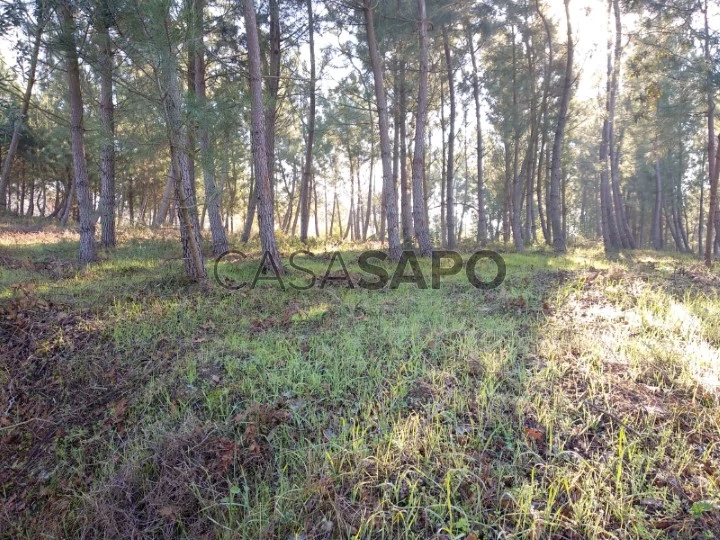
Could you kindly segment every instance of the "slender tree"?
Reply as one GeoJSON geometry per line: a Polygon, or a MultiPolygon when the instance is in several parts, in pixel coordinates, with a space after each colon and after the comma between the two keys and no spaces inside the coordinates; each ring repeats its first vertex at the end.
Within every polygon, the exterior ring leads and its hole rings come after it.
{"type": "Polygon", "coordinates": [[[272,190],[269,176],[265,119],[265,113],[263,102],[262,76],[259,39],[255,13],[254,0],[243,0],[244,6],[244,14],[247,37],[249,78],[251,101],[251,115],[253,146],[253,157],[256,179],[257,206],[261,245],[264,252],[272,258],[279,272],[283,272],[280,255],[276,243],[274,228],[274,216],[272,190]]]}
{"type": "Polygon", "coordinates": [[[115,223],[115,132],[113,90],[113,47],[110,35],[110,29],[112,22],[112,14],[106,2],[102,0],[97,7],[95,26],[97,35],[98,67],[100,78],[100,117],[102,129],[100,147],[100,202],[101,224],[101,246],[111,248],[116,246],[115,223]]]}
{"type": "Polygon", "coordinates": [[[80,237],[79,262],[84,265],[93,261],[95,257],[94,224],[91,214],[91,206],[89,180],[85,150],[83,115],[83,100],[81,90],[79,65],[75,37],[75,24],[72,1],[68,0],[63,0],[60,6],[62,33],[62,39],[65,50],[65,57],[69,92],[70,110],[70,127],[73,169],[80,224],[80,237]]]}
{"type": "Polygon", "coordinates": [[[312,0],[307,0],[308,28],[310,67],[309,94],[309,110],[305,159],[301,184],[300,195],[301,225],[300,240],[307,244],[310,212],[309,195],[309,189],[313,171],[313,149],[315,134],[316,110],[316,64],[314,46],[314,17],[313,13],[312,0]]]}
{"type": "Polygon", "coordinates": [[[432,247],[425,217],[425,202],[424,174],[426,149],[425,148],[425,128],[427,120],[429,59],[428,44],[428,24],[425,0],[417,0],[418,14],[419,68],[418,95],[416,113],[414,148],[412,164],[413,216],[415,236],[423,256],[431,256],[432,247]]]}
{"type": "Polygon", "coordinates": [[[568,109],[574,83],[573,68],[574,47],[569,7],[570,0],[564,0],[567,28],[567,54],[565,74],[552,152],[550,190],[548,209],[548,214],[552,227],[553,244],[556,251],[561,253],[566,251],[566,240],[563,232],[560,199],[560,177],[561,155],[567,121],[568,109]]]}
{"type": "Polygon", "coordinates": [[[199,115],[198,122],[198,137],[200,149],[200,155],[205,192],[205,203],[209,219],[213,246],[213,254],[218,257],[229,250],[229,246],[226,236],[221,213],[221,193],[216,184],[215,159],[212,143],[211,145],[208,122],[210,115],[207,98],[204,35],[204,0],[195,0],[194,12],[195,38],[195,74],[194,88],[199,115]]]}
{"type": "Polygon", "coordinates": [[[398,209],[396,188],[392,179],[391,155],[389,133],[389,122],[387,100],[385,89],[382,60],[377,48],[377,41],[375,33],[373,7],[373,0],[363,0],[363,10],[366,26],[366,32],[370,58],[374,79],[376,102],[378,113],[378,118],[383,174],[383,192],[386,208],[387,229],[390,259],[399,262],[402,252],[398,228],[398,209]]]}
{"type": "Polygon", "coordinates": [[[445,189],[446,205],[447,247],[451,250],[455,248],[457,243],[455,213],[454,176],[455,156],[454,152],[455,148],[456,95],[455,91],[454,72],[448,33],[447,28],[444,26],[442,31],[445,62],[447,72],[448,88],[450,107],[449,129],[447,146],[448,150],[447,155],[446,190],[445,189]]]}

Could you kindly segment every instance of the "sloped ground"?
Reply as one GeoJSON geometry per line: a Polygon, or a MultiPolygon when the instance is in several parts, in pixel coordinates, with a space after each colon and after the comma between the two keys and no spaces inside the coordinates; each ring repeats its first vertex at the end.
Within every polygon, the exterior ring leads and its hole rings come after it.
{"type": "MultiPolygon", "coordinates": [[[[190,285],[183,279],[175,240],[140,232],[126,233],[118,250],[86,271],[73,267],[75,238],[62,231],[0,231],[0,403],[0,534],[6,537],[213,538],[453,538],[508,537],[603,538],[709,537],[720,529],[720,477],[720,278],[689,260],[643,252],[608,264],[597,251],[580,250],[566,257],[505,254],[509,277],[499,289],[482,293],[459,276],[447,279],[440,290],[419,290],[408,284],[395,291],[350,290],[340,285],[295,292],[265,281],[257,289],[229,292],[216,284],[190,285]]],[[[234,278],[252,279],[258,257],[233,270],[234,278]]],[[[306,264],[322,277],[331,257],[327,253],[306,264]]],[[[352,275],[358,274],[357,251],[342,253],[352,275]]]]}

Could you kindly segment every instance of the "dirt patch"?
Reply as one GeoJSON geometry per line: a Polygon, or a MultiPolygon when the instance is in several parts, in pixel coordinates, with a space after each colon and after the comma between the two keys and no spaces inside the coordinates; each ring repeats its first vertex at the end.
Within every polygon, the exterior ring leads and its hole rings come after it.
{"type": "Polygon", "coordinates": [[[101,325],[87,313],[72,312],[68,306],[46,301],[35,296],[31,287],[16,287],[14,298],[0,305],[0,357],[2,361],[0,375],[0,485],[4,490],[3,513],[0,517],[0,529],[11,531],[22,522],[22,516],[33,514],[39,522],[46,515],[49,521],[58,525],[57,508],[66,508],[73,490],[92,481],[91,475],[75,468],[76,462],[71,451],[66,457],[64,451],[81,443],[84,452],[92,452],[99,443],[92,435],[101,431],[122,431],[124,417],[127,411],[131,375],[126,367],[106,358],[101,362],[79,363],[77,359],[95,350],[98,359],[102,358],[101,325]]]}

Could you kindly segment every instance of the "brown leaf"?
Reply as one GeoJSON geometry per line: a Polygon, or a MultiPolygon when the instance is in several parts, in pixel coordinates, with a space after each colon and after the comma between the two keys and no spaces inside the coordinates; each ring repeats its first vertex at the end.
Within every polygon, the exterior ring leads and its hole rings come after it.
{"type": "Polygon", "coordinates": [[[540,442],[543,440],[544,434],[541,430],[533,428],[525,428],[525,433],[532,441],[536,442],[540,442]]]}

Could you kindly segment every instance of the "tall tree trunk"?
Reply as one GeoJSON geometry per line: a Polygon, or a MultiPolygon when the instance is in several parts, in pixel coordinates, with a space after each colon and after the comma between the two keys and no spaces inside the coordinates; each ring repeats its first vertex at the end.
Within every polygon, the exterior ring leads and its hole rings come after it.
{"type": "Polygon", "coordinates": [[[365,19],[370,60],[373,72],[377,107],[383,172],[383,188],[386,205],[387,228],[390,260],[399,261],[402,253],[398,227],[398,210],[396,189],[392,181],[392,175],[387,98],[385,93],[384,78],[382,60],[377,47],[373,16],[373,0],[363,0],[363,10],[365,19]]]}
{"type": "Polygon", "coordinates": [[[441,247],[446,248],[447,244],[446,193],[447,165],[447,156],[446,133],[447,126],[445,114],[445,104],[444,79],[440,79],[440,119],[441,151],[441,171],[440,194],[440,241],[441,247]]]}
{"type": "MultiPolygon", "coordinates": [[[[708,158],[710,185],[708,216],[706,235],[705,254],[705,264],[709,269],[712,265],[713,235],[717,202],[718,180],[720,165],[720,157],[715,160],[715,140],[714,117],[715,113],[713,61],[710,49],[711,37],[708,18],[708,0],[704,1],[704,22],[705,26],[704,47],[704,56],[707,72],[707,120],[708,142],[708,158]]],[[[720,143],[718,149],[718,156],[720,156],[720,143]]]]}
{"type": "Polygon", "coordinates": [[[263,106],[263,94],[259,39],[255,13],[254,0],[244,0],[244,11],[248,48],[248,61],[251,102],[251,112],[252,134],[254,145],[254,159],[256,174],[257,205],[261,244],[263,251],[273,258],[278,270],[283,273],[282,264],[275,239],[273,201],[268,166],[268,158],[266,146],[265,113],[263,106]]]}
{"type": "Polygon", "coordinates": [[[660,171],[659,158],[656,157],[655,162],[655,202],[653,214],[653,218],[650,237],[653,249],[658,250],[662,249],[661,223],[662,217],[662,183],[660,171]]]}
{"type": "Polygon", "coordinates": [[[91,215],[89,180],[85,153],[83,115],[83,104],[81,91],[79,63],[75,40],[75,24],[72,3],[68,0],[63,0],[61,6],[63,43],[65,47],[70,103],[70,129],[73,166],[80,224],[80,239],[79,262],[84,265],[88,264],[95,258],[94,225],[91,215]]]}
{"type": "Polygon", "coordinates": [[[159,68],[158,84],[166,119],[171,157],[171,175],[174,180],[174,205],[178,218],[186,272],[189,278],[195,280],[202,280],[207,277],[202,250],[191,162],[187,150],[189,142],[181,115],[182,106],[177,62],[171,43],[166,43],[167,50],[163,52],[162,62],[159,68]]]}
{"type": "Polygon", "coordinates": [[[431,255],[432,249],[425,214],[424,203],[425,199],[424,176],[425,152],[425,128],[427,120],[428,94],[428,77],[429,67],[427,35],[427,21],[425,0],[417,0],[419,20],[418,32],[419,36],[419,82],[415,129],[415,137],[412,167],[413,211],[414,230],[422,255],[426,257],[431,255]]]}
{"type": "Polygon", "coordinates": [[[703,246],[704,206],[704,191],[705,179],[704,174],[706,163],[708,162],[707,149],[703,153],[702,166],[700,170],[700,190],[699,209],[698,232],[698,257],[702,257],[704,253],[703,246]]]}
{"type": "Polygon", "coordinates": [[[455,249],[457,244],[456,233],[455,206],[454,181],[454,164],[455,158],[454,154],[455,138],[456,102],[454,74],[447,28],[443,26],[443,43],[448,82],[448,89],[450,105],[450,116],[449,123],[447,168],[446,179],[446,202],[447,244],[449,250],[455,249]]]}
{"type": "Polygon", "coordinates": [[[195,40],[195,79],[194,83],[197,106],[199,112],[198,125],[198,135],[205,192],[205,206],[209,220],[212,239],[213,253],[216,257],[228,252],[229,246],[223,225],[220,208],[221,202],[221,195],[216,183],[215,164],[215,158],[213,149],[210,139],[208,123],[210,112],[207,102],[207,95],[205,75],[204,16],[204,0],[195,0],[194,12],[195,40]]]}
{"type": "Polygon", "coordinates": [[[411,196],[408,178],[407,153],[407,133],[406,129],[407,105],[406,74],[406,60],[400,61],[400,81],[399,88],[400,92],[399,101],[399,114],[398,114],[399,128],[400,156],[400,174],[401,208],[402,236],[403,242],[407,245],[412,245],[413,231],[413,227],[411,207],[411,196]]]}
{"type": "Polygon", "coordinates": [[[309,200],[309,188],[313,165],[313,148],[315,132],[316,108],[316,69],[314,45],[314,22],[312,4],[312,0],[307,0],[308,27],[309,35],[310,65],[309,98],[310,103],[305,161],[300,193],[301,205],[301,228],[300,241],[307,244],[308,236],[310,207],[309,200]]]}
{"type": "Polygon", "coordinates": [[[556,251],[562,253],[566,252],[566,240],[563,233],[560,203],[560,173],[561,157],[569,104],[572,95],[573,79],[573,64],[574,48],[569,7],[570,0],[564,0],[567,25],[567,56],[565,76],[552,153],[551,169],[550,190],[548,210],[552,228],[553,244],[556,251]]]}
{"type": "Polygon", "coordinates": [[[4,158],[0,175],[0,209],[6,208],[6,199],[7,187],[13,160],[19,144],[20,136],[23,123],[26,119],[29,108],[30,102],[35,81],[39,52],[46,20],[46,13],[38,3],[38,18],[35,32],[32,52],[30,58],[30,68],[28,74],[28,78],[22,103],[21,110],[14,123],[11,140],[7,151],[4,158]]]}
{"type": "Polygon", "coordinates": [[[520,141],[520,128],[518,120],[518,90],[517,86],[516,37],[515,27],[513,25],[511,34],[512,50],[512,115],[511,113],[513,136],[513,162],[511,206],[511,215],[510,217],[513,239],[516,250],[523,251],[524,249],[521,226],[522,225],[521,214],[523,199],[523,176],[518,174],[518,161],[520,141]]]}
{"type": "MultiPolygon", "coordinates": [[[[620,143],[616,149],[615,140],[615,114],[621,65],[622,47],[622,29],[620,13],[619,0],[610,0],[610,7],[614,10],[615,32],[614,61],[611,65],[611,41],[609,36],[608,39],[608,64],[607,68],[609,93],[608,106],[608,150],[610,165],[610,178],[615,217],[620,245],[627,250],[635,247],[631,232],[626,220],[619,184],[619,163],[620,143]]],[[[608,26],[608,36],[611,34],[608,26]]],[[[623,137],[621,132],[620,141],[623,137]]]]}
{"type": "Polygon", "coordinates": [[[713,237],[713,230],[717,228],[715,242],[720,238],[720,229],[718,226],[718,178],[720,175],[720,136],[717,145],[713,145],[713,150],[717,147],[715,163],[712,167],[713,172],[710,183],[710,187],[708,217],[705,250],[705,263],[707,267],[712,267],[712,251],[714,246],[713,237]]]}
{"type": "Polygon", "coordinates": [[[550,226],[545,219],[544,210],[547,201],[543,197],[543,183],[545,183],[550,164],[544,162],[545,154],[548,149],[547,142],[549,125],[548,118],[548,102],[554,59],[554,53],[551,27],[540,6],[539,0],[536,0],[536,9],[538,14],[542,21],[545,31],[548,53],[544,76],[543,87],[543,95],[541,105],[541,114],[542,118],[541,137],[537,175],[537,179],[536,192],[539,216],[544,239],[547,245],[552,245],[552,240],[550,226]]]}
{"type": "Polygon", "coordinates": [[[100,193],[101,231],[101,246],[111,248],[116,246],[115,222],[115,137],[113,91],[113,48],[109,33],[112,17],[108,7],[103,1],[98,8],[100,12],[96,24],[96,28],[98,44],[98,65],[100,76],[100,118],[102,129],[100,147],[100,193]]]}
{"type": "Polygon", "coordinates": [[[472,69],[472,80],[473,96],[475,108],[476,132],[476,157],[477,163],[476,167],[477,181],[477,210],[478,214],[477,219],[478,223],[477,236],[476,240],[481,245],[485,245],[487,241],[487,231],[485,209],[483,160],[484,156],[480,96],[480,86],[477,61],[475,48],[473,40],[473,35],[469,24],[466,24],[466,37],[470,54],[472,69]]]}
{"type": "MultiPolygon", "coordinates": [[[[270,185],[270,194],[274,212],[274,192],[275,144],[275,136],[281,65],[281,39],[278,0],[270,0],[269,4],[270,20],[270,51],[269,74],[267,78],[267,104],[264,112],[265,116],[265,147],[267,155],[267,167],[270,185]]],[[[249,239],[257,210],[257,202],[259,198],[259,194],[255,192],[259,185],[256,181],[252,189],[243,231],[241,237],[241,242],[246,243],[249,239]]],[[[259,32],[256,27],[255,32],[259,32]]]]}

